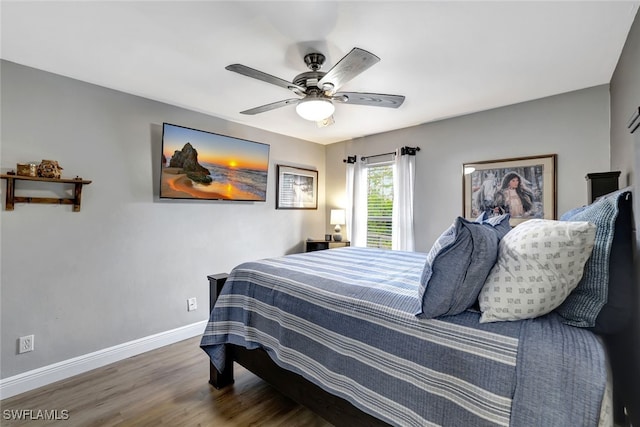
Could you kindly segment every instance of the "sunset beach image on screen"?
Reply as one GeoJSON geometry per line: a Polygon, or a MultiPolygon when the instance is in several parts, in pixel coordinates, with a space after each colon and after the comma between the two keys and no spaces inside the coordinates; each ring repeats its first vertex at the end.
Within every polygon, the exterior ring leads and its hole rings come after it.
{"type": "Polygon", "coordinates": [[[266,201],[266,195],[270,145],[171,124],[163,123],[161,180],[160,198],[253,201],[266,201]]]}

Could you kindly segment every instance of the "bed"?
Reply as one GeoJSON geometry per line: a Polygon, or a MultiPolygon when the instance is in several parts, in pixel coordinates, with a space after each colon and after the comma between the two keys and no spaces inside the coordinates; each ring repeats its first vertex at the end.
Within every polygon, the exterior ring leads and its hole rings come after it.
{"type": "Polygon", "coordinates": [[[637,324],[632,303],[636,300],[631,233],[631,192],[618,191],[589,205],[567,213],[563,221],[528,221],[510,231],[502,218],[457,219],[426,254],[351,247],[291,255],[243,263],[227,274],[209,275],[211,316],[200,345],[210,357],[210,383],[219,389],[233,383],[233,362],[259,375],[289,397],[310,408],[335,425],[361,425],[588,426],[611,425],[614,415],[618,421],[638,415],[629,411],[637,405],[638,366],[629,350],[628,329],[637,324]],[[492,293],[505,278],[504,256],[510,243],[530,242],[540,226],[564,233],[573,226],[569,237],[587,246],[586,253],[569,260],[574,278],[554,272],[554,279],[561,279],[557,297],[565,293],[558,305],[553,294],[522,299],[535,301],[533,315],[518,307],[519,299],[492,293]],[[604,304],[598,302],[588,285],[604,282],[604,304]],[[594,304],[599,311],[587,319],[571,317],[594,304]],[[607,274],[599,272],[605,262],[607,274]],[[529,233],[523,225],[531,222],[529,233]],[[492,305],[496,298],[504,304],[492,305]],[[581,272],[575,277],[576,263],[581,272]]]}

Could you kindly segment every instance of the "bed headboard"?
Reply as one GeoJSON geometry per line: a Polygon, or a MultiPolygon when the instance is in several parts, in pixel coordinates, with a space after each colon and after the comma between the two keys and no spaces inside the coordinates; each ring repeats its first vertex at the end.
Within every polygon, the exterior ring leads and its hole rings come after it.
{"type": "Polygon", "coordinates": [[[618,199],[618,215],[616,219],[614,237],[611,248],[609,264],[609,290],[607,303],[598,316],[594,330],[603,337],[610,357],[614,387],[614,417],[616,424],[640,426],[640,286],[634,261],[634,253],[635,243],[632,193],[629,191],[618,199]]]}
{"type": "Polygon", "coordinates": [[[640,426],[640,324],[640,288],[634,258],[635,245],[632,188],[628,187],[603,195],[588,205],[572,209],[561,216],[561,221],[589,221],[597,226],[593,251],[586,265],[583,277],[575,291],[570,294],[557,311],[569,325],[588,328],[602,337],[609,355],[613,379],[614,420],[617,424],[625,426],[633,425],[640,426]]]}

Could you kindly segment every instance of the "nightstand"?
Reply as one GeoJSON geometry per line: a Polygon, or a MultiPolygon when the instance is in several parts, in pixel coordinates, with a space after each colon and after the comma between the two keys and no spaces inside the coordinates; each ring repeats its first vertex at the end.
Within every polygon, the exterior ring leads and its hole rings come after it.
{"type": "Polygon", "coordinates": [[[308,252],[336,248],[350,246],[350,241],[342,241],[338,242],[336,241],[314,240],[305,240],[305,252],[308,252]]]}

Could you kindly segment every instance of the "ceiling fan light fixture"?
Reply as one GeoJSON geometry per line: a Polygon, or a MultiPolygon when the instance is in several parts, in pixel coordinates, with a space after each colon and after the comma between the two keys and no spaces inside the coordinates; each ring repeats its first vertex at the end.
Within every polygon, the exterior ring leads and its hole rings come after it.
{"type": "Polygon", "coordinates": [[[302,99],[297,105],[296,108],[297,113],[303,118],[307,120],[316,122],[324,120],[331,116],[335,112],[335,107],[331,101],[327,99],[315,98],[302,99]]]}

